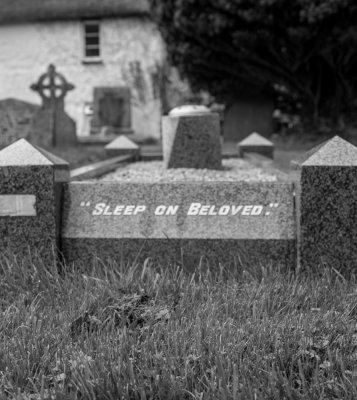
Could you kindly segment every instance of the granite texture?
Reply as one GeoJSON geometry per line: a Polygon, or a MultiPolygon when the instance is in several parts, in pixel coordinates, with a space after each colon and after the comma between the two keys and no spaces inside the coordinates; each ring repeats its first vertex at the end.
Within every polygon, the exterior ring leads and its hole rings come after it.
{"type": "Polygon", "coordinates": [[[291,239],[281,240],[241,240],[227,239],[223,240],[217,239],[146,239],[84,239],[63,237],[62,242],[62,250],[67,261],[82,263],[89,263],[95,258],[106,261],[123,262],[127,265],[141,263],[148,258],[156,264],[166,267],[179,265],[191,273],[201,265],[208,266],[214,270],[224,267],[226,271],[233,271],[240,267],[253,269],[261,266],[278,265],[290,268],[295,268],[296,252],[295,241],[291,239]]]}
{"type": "Polygon", "coordinates": [[[220,259],[230,262],[243,253],[247,263],[259,260],[263,263],[270,261],[292,262],[295,258],[295,227],[293,197],[293,188],[292,184],[227,182],[145,184],[141,183],[117,183],[105,182],[99,183],[76,182],[65,185],[62,228],[62,250],[67,260],[86,259],[94,253],[102,258],[130,255],[143,245],[143,257],[152,257],[159,260],[180,255],[181,250],[194,260],[207,256],[214,264],[220,259]],[[161,206],[172,206],[170,215],[164,215],[168,209],[161,206]],[[134,206],[129,209],[122,206],[134,206]]]}
{"type": "Polygon", "coordinates": [[[297,202],[298,252],[298,261],[301,268],[318,269],[324,264],[330,265],[340,271],[353,271],[357,266],[357,178],[356,170],[357,160],[357,148],[340,138],[336,137],[319,146],[301,163],[299,171],[299,183],[296,187],[297,191],[297,202]]]}
{"type": "Polygon", "coordinates": [[[0,217],[0,252],[3,254],[15,255],[21,258],[29,256],[29,251],[35,251],[43,257],[45,261],[51,262],[57,245],[55,203],[55,196],[53,178],[53,167],[45,165],[37,166],[30,166],[8,167],[0,166],[0,194],[30,194],[36,196],[36,216],[4,216],[0,217]]]}
{"type": "Polygon", "coordinates": [[[222,165],[222,155],[220,135],[220,128],[219,115],[215,113],[209,114],[173,117],[163,117],[162,122],[163,154],[164,164],[166,168],[199,168],[220,169],[222,165]]]}
{"type": "Polygon", "coordinates": [[[25,257],[29,255],[29,251],[36,252],[42,256],[45,261],[52,262],[60,243],[60,230],[62,195],[63,183],[69,175],[68,164],[63,160],[42,149],[34,147],[25,140],[21,139],[0,152],[0,194],[25,194],[34,195],[36,199],[35,207],[36,211],[36,216],[0,216],[0,253],[13,254],[20,257],[25,257]],[[56,168],[60,168],[59,173],[56,173],[56,168]]]}
{"type": "Polygon", "coordinates": [[[272,159],[274,158],[274,143],[262,136],[257,133],[253,132],[252,134],[247,137],[237,144],[238,153],[239,157],[243,157],[245,153],[254,153],[259,154],[272,159]]]}
{"type": "Polygon", "coordinates": [[[68,162],[59,157],[40,147],[34,145],[33,147],[36,149],[50,161],[54,167],[54,178],[55,182],[59,183],[62,182],[68,182],[70,179],[70,166],[68,162]]]}

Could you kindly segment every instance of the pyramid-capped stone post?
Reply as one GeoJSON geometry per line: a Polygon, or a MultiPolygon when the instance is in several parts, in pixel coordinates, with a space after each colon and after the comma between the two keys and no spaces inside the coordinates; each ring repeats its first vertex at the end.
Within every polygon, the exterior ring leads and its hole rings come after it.
{"type": "Polygon", "coordinates": [[[134,158],[137,159],[140,157],[140,147],[134,142],[124,135],[121,135],[105,146],[105,150],[108,157],[114,157],[122,155],[133,155],[134,158]]]}
{"type": "Polygon", "coordinates": [[[203,106],[183,106],[172,110],[169,115],[162,118],[162,131],[163,153],[164,166],[167,168],[186,168],[209,169],[222,169],[222,155],[220,135],[220,122],[218,113],[211,113],[209,109],[203,106]]]}
{"type": "Polygon", "coordinates": [[[239,157],[244,157],[244,153],[254,153],[259,154],[272,159],[274,158],[274,143],[257,133],[255,131],[237,144],[238,153],[239,157]]]}
{"type": "Polygon", "coordinates": [[[336,136],[308,152],[308,157],[302,157],[299,163],[295,165],[298,171],[298,176],[296,192],[298,239],[298,263],[303,268],[313,269],[321,267],[322,263],[329,265],[341,271],[349,271],[357,267],[357,148],[340,137],[336,136]]]}
{"type": "Polygon", "coordinates": [[[47,261],[51,262],[59,243],[59,229],[61,188],[64,181],[68,180],[69,174],[69,165],[65,161],[38,147],[32,145],[24,139],[20,139],[0,152],[0,253],[11,254],[21,257],[29,256],[29,251],[38,253],[47,261]]]}

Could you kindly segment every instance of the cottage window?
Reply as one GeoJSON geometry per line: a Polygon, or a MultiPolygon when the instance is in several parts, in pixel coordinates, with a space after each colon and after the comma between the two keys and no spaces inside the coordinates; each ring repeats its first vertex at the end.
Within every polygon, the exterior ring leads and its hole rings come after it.
{"type": "Polygon", "coordinates": [[[100,25],[98,20],[89,20],[84,22],[84,50],[85,60],[100,60],[100,25]]]}

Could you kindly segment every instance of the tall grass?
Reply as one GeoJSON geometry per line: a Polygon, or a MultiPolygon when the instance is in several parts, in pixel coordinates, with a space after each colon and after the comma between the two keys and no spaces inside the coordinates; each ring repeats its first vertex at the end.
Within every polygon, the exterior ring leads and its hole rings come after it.
{"type": "Polygon", "coordinates": [[[214,275],[207,270],[189,274],[178,268],[158,268],[146,261],[143,265],[121,265],[94,260],[90,266],[63,266],[60,274],[56,265],[46,265],[35,257],[28,260],[1,259],[0,265],[0,398],[35,399],[311,399],[357,399],[357,288],[353,276],[348,280],[332,269],[324,268],[319,275],[297,273],[271,267],[258,269],[254,272],[242,270],[236,278],[223,273],[214,275]]]}

